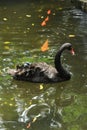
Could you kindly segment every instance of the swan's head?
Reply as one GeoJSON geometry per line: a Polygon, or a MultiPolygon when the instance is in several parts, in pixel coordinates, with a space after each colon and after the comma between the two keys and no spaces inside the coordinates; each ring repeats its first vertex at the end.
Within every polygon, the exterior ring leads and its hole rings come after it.
{"type": "Polygon", "coordinates": [[[71,43],[64,43],[61,47],[62,50],[65,50],[66,49],[70,51],[73,56],[75,53],[71,43]]]}

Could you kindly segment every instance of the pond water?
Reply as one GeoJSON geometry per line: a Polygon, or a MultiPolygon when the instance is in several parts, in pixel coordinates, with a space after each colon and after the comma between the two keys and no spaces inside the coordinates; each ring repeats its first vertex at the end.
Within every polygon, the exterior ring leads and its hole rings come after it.
{"type": "Polygon", "coordinates": [[[7,1],[7,4],[4,0],[0,2],[0,130],[10,130],[14,129],[21,130],[25,130],[29,128],[32,130],[36,130],[40,129],[45,130],[86,130],[87,128],[87,14],[76,9],[68,2],[69,1],[65,2],[60,0],[56,1],[52,0],[42,1],[28,0],[30,1],[21,1],[17,2],[7,1]],[[72,43],[73,47],[75,50],[75,56],[71,56],[69,53],[65,53],[62,57],[63,62],[66,67],[71,71],[72,75],[71,81],[64,82],[52,84],[51,83],[47,84],[32,83],[21,81],[17,81],[12,79],[6,72],[7,68],[15,68],[16,64],[20,64],[28,61],[33,62],[45,61],[49,64],[53,65],[54,61],[53,60],[57,50],[64,42],[68,42],[72,43]],[[49,44],[49,50],[45,52],[41,52],[40,48],[48,38],[49,44]],[[41,26],[42,21],[49,15],[49,20],[45,26],[41,26]],[[46,14],[48,10],[52,10],[50,14],[46,14]]]}

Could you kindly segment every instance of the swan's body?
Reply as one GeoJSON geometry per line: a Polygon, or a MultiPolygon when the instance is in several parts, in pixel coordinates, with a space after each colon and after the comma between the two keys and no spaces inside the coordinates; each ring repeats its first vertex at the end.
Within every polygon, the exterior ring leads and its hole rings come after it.
{"type": "Polygon", "coordinates": [[[54,64],[55,62],[55,67],[53,67],[44,62],[42,63],[43,62],[35,63],[26,63],[20,66],[16,66],[18,67],[14,70],[15,69],[11,69],[9,70],[9,74],[11,74],[12,75],[14,79],[21,80],[23,80],[33,82],[43,83],[46,82],[46,83],[51,82],[59,82],[67,80],[69,80],[71,77],[70,73],[65,70],[61,64],[61,53],[66,49],[70,51],[74,54],[74,52],[72,48],[72,45],[70,43],[66,43],[62,45],[57,53],[55,57],[54,64]]]}

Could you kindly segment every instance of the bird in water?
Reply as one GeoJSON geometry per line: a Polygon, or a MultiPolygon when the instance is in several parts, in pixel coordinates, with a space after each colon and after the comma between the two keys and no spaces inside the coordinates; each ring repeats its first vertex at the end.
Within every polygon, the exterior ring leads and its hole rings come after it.
{"type": "Polygon", "coordinates": [[[57,52],[55,56],[54,63],[55,67],[52,66],[47,64],[48,63],[43,62],[33,63],[26,63],[21,65],[17,65],[16,68],[17,69],[9,69],[8,72],[13,78],[17,80],[21,80],[33,82],[38,83],[50,83],[59,82],[63,81],[70,80],[71,76],[71,75],[63,66],[61,62],[61,55],[64,50],[67,50],[71,52],[72,54],[73,55],[74,55],[74,51],[72,47],[72,44],[70,43],[64,43],[57,52]]]}

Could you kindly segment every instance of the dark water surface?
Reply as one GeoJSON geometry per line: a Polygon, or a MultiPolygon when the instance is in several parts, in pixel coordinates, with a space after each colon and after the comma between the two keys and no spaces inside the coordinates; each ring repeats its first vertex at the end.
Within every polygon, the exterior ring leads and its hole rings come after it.
{"type": "Polygon", "coordinates": [[[49,129],[56,130],[87,130],[87,14],[76,9],[71,6],[69,2],[59,1],[36,1],[32,1],[16,2],[3,2],[5,1],[0,2],[0,130],[24,130],[28,129],[27,126],[32,130],[51,130],[49,129]],[[44,61],[49,64],[53,65],[53,60],[57,50],[64,42],[71,42],[75,50],[76,54],[75,56],[72,56],[68,53],[64,53],[62,58],[65,66],[71,71],[72,77],[70,81],[60,83],[52,84],[38,84],[21,81],[16,81],[11,78],[6,72],[7,68],[14,68],[16,64],[22,63],[27,61],[32,62],[44,61]],[[47,39],[49,40],[49,50],[46,52],[41,52],[40,48],[47,39]],[[49,16],[49,20],[46,26],[41,26],[41,22],[48,16],[46,11],[50,9],[53,12],[49,16]]]}

